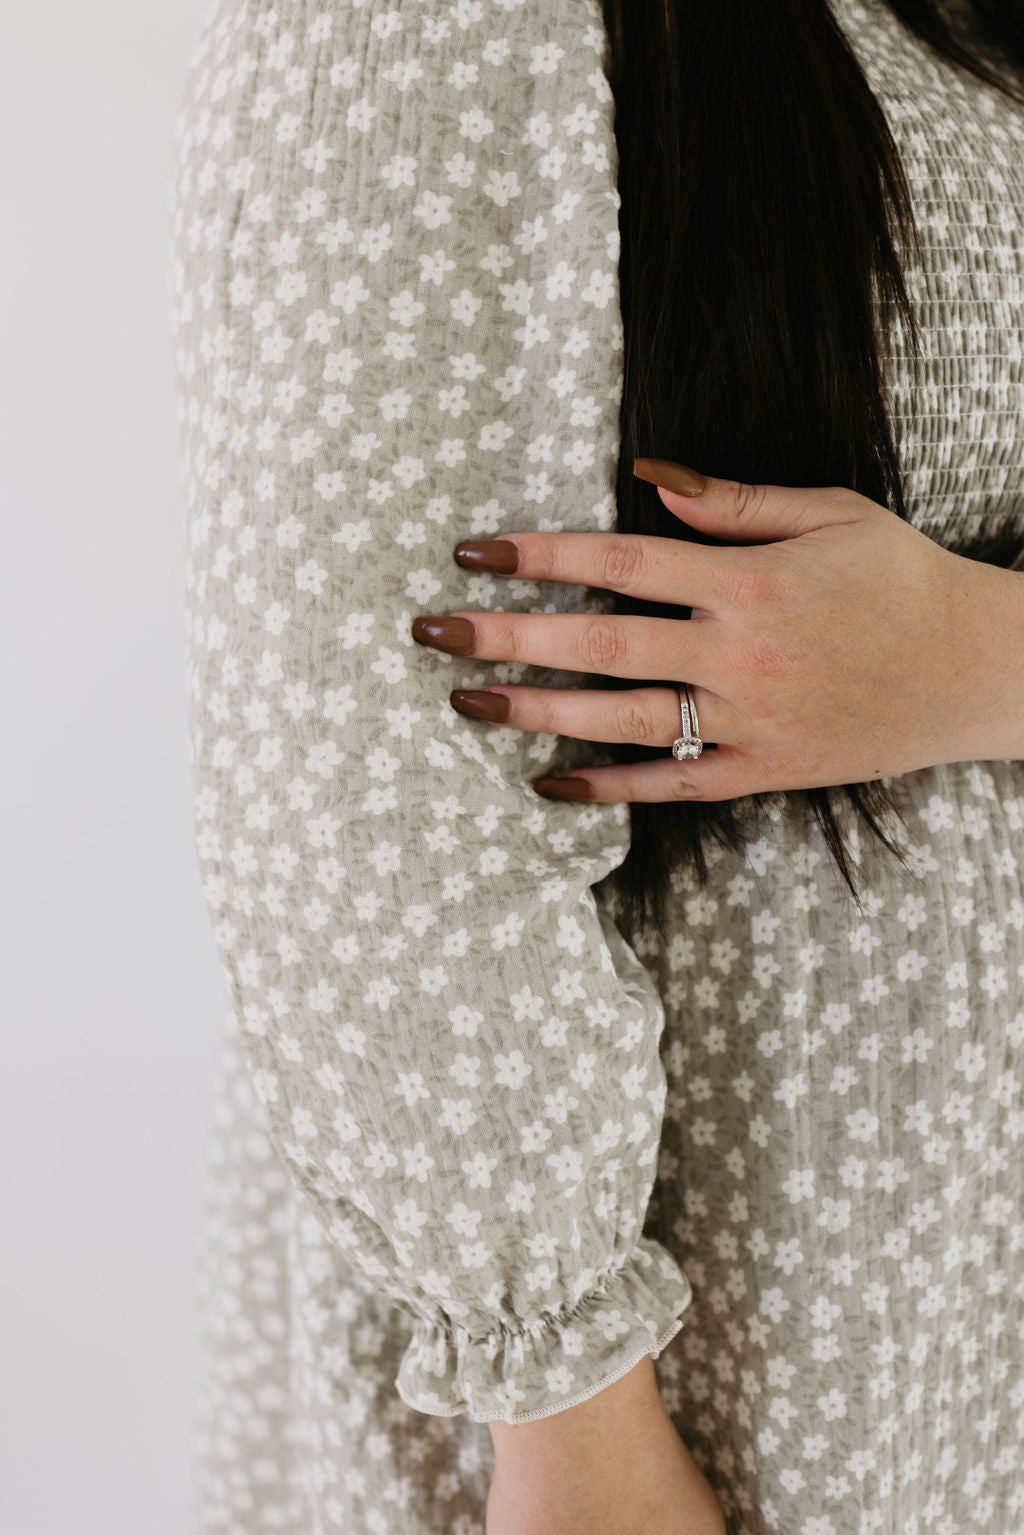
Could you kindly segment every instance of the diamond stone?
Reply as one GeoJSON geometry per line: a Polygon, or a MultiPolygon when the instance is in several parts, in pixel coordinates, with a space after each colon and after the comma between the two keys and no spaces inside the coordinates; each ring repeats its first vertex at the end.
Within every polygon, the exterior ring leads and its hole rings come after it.
{"type": "Polygon", "coordinates": [[[700,757],[704,744],[698,739],[680,737],[672,743],[672,754],[678,760],[700,757]]]}

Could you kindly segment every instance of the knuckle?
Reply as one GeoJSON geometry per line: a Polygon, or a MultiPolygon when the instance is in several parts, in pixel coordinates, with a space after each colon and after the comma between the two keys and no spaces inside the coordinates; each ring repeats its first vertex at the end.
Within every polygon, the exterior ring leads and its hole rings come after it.
{"type": "Polygon", "coordinates": [[[676,800],[692,800],[700,797],[699,790],[689,775],[684,773],[673,773],[670,780],[671,799],[676,800]]]}
{"type": "Polygon", "coordinates": [[[790,610],[801,607],[805,601],[805,592],[798,577],[782,551],[777,546],[769,551],[763,565],[764,578],[767,584],[765,600],[778,609],[790,610]]]}
{"type": "Polygon", "coordinates": [[[627,695],[618,702],[616,709],[615,728],[623,741],[644,745],[657,745],[661,744],[649,711],[636,699],[627,695]]]}
{"type": "Polygon", "coordinates": [[[746,521],[755,519],[764,504],[766,493],[766,486],[743,482],[729,481],[734,514],[738,520],[746,521]]]}
{"type": "Polygon", "coordinates": [[[771,633],[759,633],[749,637],[741,647],[736,658],[736,667],[741,676],[756,682],[770,681],[786,673],[791,657],[787,649],[777,636],[771,633]]]}
{"type": "Polygon", "coordinates": [[[774,587],[773,575],[763,562],[741,558],[728,562],[723,578],[723,594],[730,603],[743,608],[759,608],[770,600],[774,587]]]}
{"type": "MultiPolygon", "coordinates": [[[[547,687],[529,689],[530,702],[528,711],[530,723],[526,728],[544,733],[561,734],[566,733],[566,721],[557,694],[558,690],[547,687]]],[[[520,722],[528,716],[525,704],[521,704],[519,712],[520,722]]],[[[510,722],[514,722],[514,704],[510,714],[510,722]]]]}
{"type": "Polygon", "coordinates": [[[559,546],[554,536],[542,533],[535,533],[517,538],[520,548],[519,567],[518,574],[529,571],[531,579],[548,580],[557,578],[559,572],[558,563],[559,546]]]}
{"type": "Polygon", "coordinates": [[[737,607],[759,610],[774,609],[787,610],[800,600],[796,579],[789,570],[785,569],[770,549],[759,550],[757,559],[740,559],[727,565],[724,596],[737,607]]]}
{"type": "Polygon", "coordinates": [[[623,538],[613,538],[605,548],[600,561],[600,585],[605,588],[625,592],[635,589],[642,581],[644,558],[641,546],[634,540],[623,538]]]}
{"type": "Polygon", "coordinates": [[[509,616],[505,623],[500,652],[503,657],[513,661],[526,660],[528,640],[527,628],[513,616],[509,616]]]}
{"type": "Polygon", "coordinates": [[[769,790],[787,784],[791,777],[789,760],[784,754],[777,751],[767,751],[760,754],[757,763],[757,776],[769,790]]]}
{"type": "Polygon", "coordinates": [[[628,647],[625,635],[617,620],[609,616],[601,615],[591,619],[584,629],[581,642],[581,655],[588,669],[599,672],[607,671],[624,664],[628,647]]]}

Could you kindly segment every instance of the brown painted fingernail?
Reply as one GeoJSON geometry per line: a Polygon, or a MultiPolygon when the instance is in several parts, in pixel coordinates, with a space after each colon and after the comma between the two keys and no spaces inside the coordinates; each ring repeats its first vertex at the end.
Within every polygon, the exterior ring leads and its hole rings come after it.
{"type": "Polygon", "coordinates": [[[594,791],[590,781],[577,777],[543,777],[533,782],[534,789],[542,796],[555,799],[579,801],[592,799],[594,791]]]}
{"type": "Polygon", "coordinates": [[[470,655],[474,654],[475,638],[475,628],[469,620],[459,617],[420,616],[412,621],[412,635],[416,641],[453,654],[470,655]]]}
{"type": "Polygon", "coordinates": [[[633,462],[633,472],[635,476],[682,495],[693,496],[701,494],[706,488],[706,479],[701,473],[671,461],[649,458],[635,458],[633,462]]]}
{"type": "Polygon", "coordinates": [[[455,548],[455,559],[462,567],[509,575],[517,570],[519,555],[518,546],[507,540],[461,541],[455,548]]]}
{"type": "Polygon", "coordinates": [[[510,710],[510,702],[506,695],[486,690],[466,690],[456,689],[450,693],[450,703],[456,711],[471,718],[497,723],[507,722],[510,710]]]}

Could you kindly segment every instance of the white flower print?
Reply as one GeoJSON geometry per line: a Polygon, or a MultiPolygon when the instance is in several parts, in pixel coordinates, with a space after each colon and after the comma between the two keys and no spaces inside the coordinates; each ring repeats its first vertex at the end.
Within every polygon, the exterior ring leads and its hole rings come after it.
{"type": "MultiPolygon", "coordinates": [[[[891,781],[905,815],[907,864],[886,855],[836,797],[864,899],[851,902],[813,817],[768,795],[740,848],[709,847],[707,884],[678,869],[665,939],[635,931],[607,879],[628,848],[627,807],[543,804],[528,787],[540,773],[591,760],[588,742],[470,724],[449,705],[451,687],[552,680],[517,662],[483,663],[417,648],[409,628],[418,611],[605,607],[601,591],[458,571],[454,541],[520,529],[606,531],[615,527],[622,347],[614,123],[606,36],[597,0],[470,0],[413,6],[214,0],[184,95],[175,179],[173,286],[185,480],[189,729],[200,880],[228,984],[224,1074],[211,1167],[199,1530],[367,1535],[481,1535],[489,1462],[481,1419],[556,1412],[651,1351],[672,1418],[717,1487],[733,1535],[852,1535],[1009,1530],[1024,1502],[1016,1448],[1024,1301],[1012,1282],[1021,1247],[1024,1008],[1024,788],[1019,762],[950,763],[891,781]]],[[[898,336],[885,355],[911,521],[953,550],[986,533],[1024,536],[1018,481],[1024,465],[1024,121],[1020,109],[936,56],[870,0],[835,5],[903,151],[925,232],[924,266],[910,277],[924,328],[923,396],[898,336]]]]}

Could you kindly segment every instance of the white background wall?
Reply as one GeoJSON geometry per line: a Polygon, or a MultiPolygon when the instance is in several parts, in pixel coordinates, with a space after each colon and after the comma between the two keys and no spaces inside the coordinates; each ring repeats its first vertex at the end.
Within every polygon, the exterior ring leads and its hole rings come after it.
{"type": "Polygon", "coordinates": [[[202,900],[191,840],[182,637],[183,501],[177,454],[168,267],[171,137],[180,91],[208,1],[37,0],[4,6],[0,23],[0,651],[0,826],[0,1527],[9,1535],[182,1535],[189,1529],[196,1350],[194,1276],[199,1243],[205,1147],[226,992],[202,900]]]}

